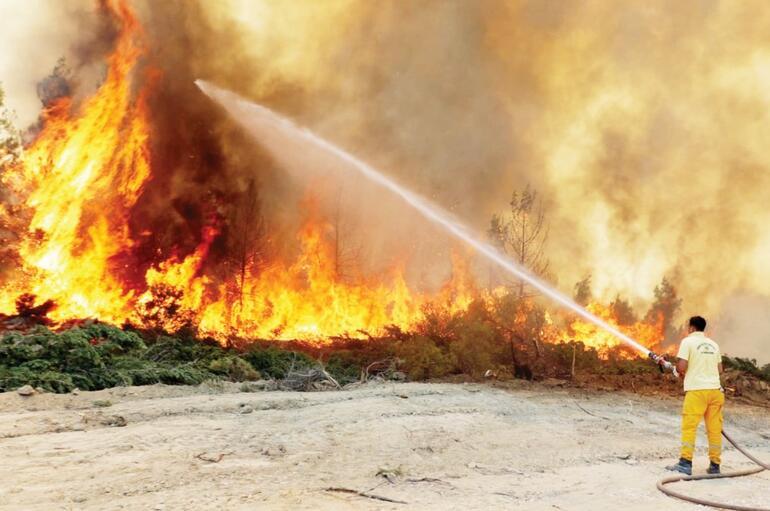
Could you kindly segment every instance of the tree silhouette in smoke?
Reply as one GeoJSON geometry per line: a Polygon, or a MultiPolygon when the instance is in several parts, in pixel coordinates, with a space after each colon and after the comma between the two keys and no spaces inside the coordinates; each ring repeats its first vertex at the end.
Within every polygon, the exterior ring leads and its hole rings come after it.
{"type": "Polygon", "coordinates": [[[574,301],[580,305],[585,306],[590,303],[593,297],[591,287],[591,280],[592,276],[588,274],[581,280],[575,284],[574,289],[575,289],[573,297],[574,301]]]}
{"type": "Polygon", "coordinates": [[[645,321],[652,324],[658,321],[662,321],[662,329],[666,341],[672,341],[677,337],[679,332],[673,325],[673,320],[680,308],[682,301],[678,296],[676,289],[665,276],[659,285],[655,286],[654,293],[655,299],[647,313],[645,321]]]}
{"type": "MultiPolygon", "coordinates": [[[[549,262],[545,255],[545,246],[548,236],[548,225],[545,218],[545,212],[542,201],[538,196],[537,192],[527,185],[523,191],[514,191],[510,203],[510,210],[503,215],[494,214],[491,219],[488,234],[491,241],[501,250],[507,254],[521,266],[526,268],[535,275],[543,277],[548,276],[549,262]]],[[[528,296],[527,285],[522,279],[515,283],[520,298],[528,296]]]]}

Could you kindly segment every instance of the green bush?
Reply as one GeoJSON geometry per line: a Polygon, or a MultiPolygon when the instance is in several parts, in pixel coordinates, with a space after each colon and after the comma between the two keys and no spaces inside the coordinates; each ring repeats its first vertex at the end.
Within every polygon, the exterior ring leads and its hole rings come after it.
{"type": "Polygon", "coordinates": [[[153,362],[176,364],[183,363],[197,363],[202,362],[206,364],[217,358],[221,357],[224,350],[216,341],[210,340],[197,340],[193,338],[183,337],[172,337],[163,335],[148,343],[148,348],[142,357],[153,362]]]}
{"type": "Polygon", "coordinates": [[[493,369],[498,365],[497,361],[502,358],[500,354],[503,345],[492,326],[477,320],[471,320],[455,326],[457,338],[450,344],[450,351],[453,355],[460,372],[473,376],[479,376],[489,369],[493,369]]]}
{"type": "Polygon", "coordinates": [[[437,345],[432,338],[424,336],[416,336],[400,342],[397,349],[397,357],[403,360],[405,370],[410,379],[417,380],[440,377],[445,376],[455,371],[456,361],[453,354],[437,345]]]}
{"type": "Polygon", "coordinates": [[[136,333],[122,330],[106,324],[97,323],[80,328],[87,338],[88,336],[96,346],[101,355],[114,355],[125,354],[134,351],[140,351],[146,348],[145,344],[142,340],[136,333]]]}
{"type": "Polygon", "coordinates": [[[32,370],[28,367],[21,367],[9,368],[0,366],[0,391],[7,391],[15,389],[25,385],[30,385],[37,388],[39,387],[51,392],[64,393],[74,390],[76,386],[69,375],[49,370],[37,371],[32,370]]]}
{"type": "Polygon", "coordinates": [[[753,359],[723,356],[722,359],[723,365],[725,369],[733,369],[748,373],[766,381],[770,382],[770,364],[766,364],[761,368],[757,365],[757,361],[753,359]]]}
{"type": "MultiPolygon", "coordinates": [[[[24,334],[10,333],[0,337],[0,390],[7,391],[27,384],[54,392],[68,392],[74,389],[93,390],[125,385],[140,385],[157,383],[180,384],[196,384],[219,376],[200,361],[206,357],[223,356],[223,351],[205,343],[195,344],[186,340],[163,338],[150,349],[136,333],[101,324],[92,324],[56,333],[41,327],[24,334]]],[[[231,361],[226,372],[228,376],[238,376],[254,370],[244,361],[239,359],[240,363],[231,361]]]]}
{"type": "Polygon", "coordinates": [[[277,379],[285,378],[288,372],[293,369],[298,370],[310,368],[317,365],[316,361],[302,353],[291,351],[283,351],[271,346],[267,348],[255,346],[245,352],[241,357],[249,363],[258,371],[262,374],[277,379]]]}
{"type": "Polygon", "coordinates": [[[340,355],[335,354],[329,358],[325,365],[325,369],[339,384],[344,385],[359,380],[361,372],[361,366],[350,360],[350,359],[340,355]]]}
{"type": "Polygon", "coordinates": [[[256,380],[260,378],[260,373],[255,370],[246,360],[236,356],[226,356],[228,357],[218,358],[213,360],[209,363],[208,368],[212,373],[226,377],[232,381],[240,382],[243,381],[256,380]]]}

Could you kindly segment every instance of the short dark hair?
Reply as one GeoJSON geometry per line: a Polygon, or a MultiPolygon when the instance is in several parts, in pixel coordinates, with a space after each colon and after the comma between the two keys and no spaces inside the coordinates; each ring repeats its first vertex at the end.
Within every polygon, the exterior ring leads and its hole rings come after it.
{"type": "Polygon", "coordinates": [[[707,323],[703,317],[699,316],[694,316],[689,319],[689,326],[693,327],[697,331],[701,331],[701,332],[705,331],[707,323]]]}

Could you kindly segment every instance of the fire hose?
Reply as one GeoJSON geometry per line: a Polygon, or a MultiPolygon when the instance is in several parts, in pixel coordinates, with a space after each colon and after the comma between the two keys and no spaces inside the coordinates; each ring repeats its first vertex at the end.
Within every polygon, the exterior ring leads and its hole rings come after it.
{"type": "MultiPolygon", "coordinates": [[[[738,451],[758,466],[753,468],[738,471],[715,474],[689,475],[678,475],[664,478],[657,482],[657,489],[668,496],[689,502],[710,507],[740,511],[770,511],[770,508],[763,508],[723,503],[701,498],[688,496],[667,486],[673,483],[684,481],[696,481],[700,480],[733,478],[756,474],[770,469],[770,465],[758,459],[741,446],[723,429],[722,436],[738,451]]],[[[676,367],[662,357],[650,352],[649,357],[660,366],[661,371],[669,371],[678,376],[676,367]]]]}

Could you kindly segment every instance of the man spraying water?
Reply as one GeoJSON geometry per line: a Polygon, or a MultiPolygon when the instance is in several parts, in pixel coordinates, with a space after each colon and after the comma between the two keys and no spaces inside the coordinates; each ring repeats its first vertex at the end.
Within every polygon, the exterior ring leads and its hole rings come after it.
{"type": "Polygon", "coordinates": [[[574,301],[534,275],[491,245],[478,239],[473,232],[447,212],[399,184],[352,154],[262,106],[246,101],[235,94],[200,80],[195,82],[202,91],[222,105],[239,122],[278,156],[288,157],[283,143],[293,140],[295,149],[288,156],[314,149],[319,157],[334,160],[339,165],[355,172],[397,196],[427,219],[476,250],[481,255],[512,275],[526,282],[545,296],[598,327],[610,333],[626,345],[659,364],[663,370],[678,374],[677,368],[685,375],[686,396],[683,417],[683,438],[687,438],[688,450],[683,446],[680,463],[673,469],[690,475],[692,468],[692,455],[696,429],[701,417],[706,417],[711,447],[712,465],[708,476],[693,476],[685,475],[669,477],[658,482],[658,488],[668,495],[700,504],[745,511],[753,508],[734,506],[686,496],[664,486],[684,479],[733,477],[758,473],[770,467],[734,442],[726,433],[722,433],[739,450],[759,467],[729,474],[718,475],[721,443],[717,436],[721,433],[723,397],[720,390],[719,375],[721,369],[719,347],[703,335],[706,324],[704,318],[691,318],[691,335],[682,342],[678,368],[636,341],[620,330],[582,307],[574,301]]]}
{"type": "Polygon", "coordinates": [[[708,469],[709,474],[720,474],[724,396],[721,385],[720,376],[723,370],[720,349],[716,342],[705,336],[706,320],[698,315],[690,318],[688,327],[689,335],[682,340],[677,356],[677,372],[684,377],[684,389],[686,393],[683,405],[680,459],[678,463],[667,467],[667,469],[691,475],[697,426],[704,418],[708,437],[710,465],[708,469]]]}

